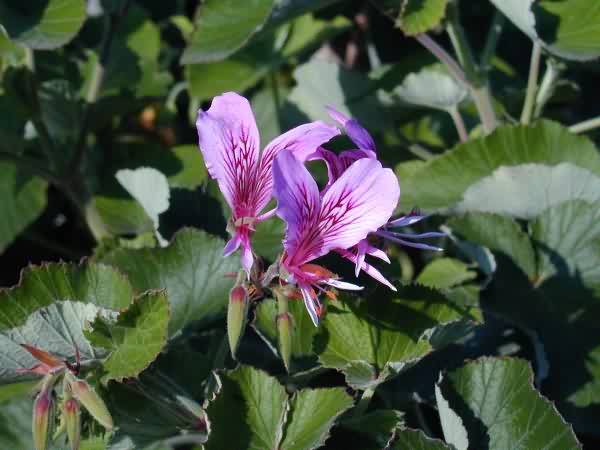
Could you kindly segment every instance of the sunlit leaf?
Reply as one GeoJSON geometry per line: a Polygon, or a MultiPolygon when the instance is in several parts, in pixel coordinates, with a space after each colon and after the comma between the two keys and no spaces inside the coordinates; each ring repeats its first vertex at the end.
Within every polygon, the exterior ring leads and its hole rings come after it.
{"type": "Polygon", "coordinates": [[[403,0],[400,13],[397,19],[397,24],[404,33],[408,35],[414,35],[428,31],[439,25],[444,16],[448,0],[403,0]]]}

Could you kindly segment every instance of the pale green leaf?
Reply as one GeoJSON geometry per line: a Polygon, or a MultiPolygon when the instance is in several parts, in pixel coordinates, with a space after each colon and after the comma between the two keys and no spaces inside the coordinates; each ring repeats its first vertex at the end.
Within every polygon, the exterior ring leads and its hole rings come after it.
{"type": "Polygon", "coordinates": [[[394,89],[393,93],[397,95],[401,100],[409,104],[447,111],[454,109],[465,99],[468,93],[467,87],[452,77],[448,74],[438,70],[426,68],[417,73],[411,73],[406,77],[401,85],[394,89]]]}
{"type": "Polygon", "coordinates": [[[447,289],[471,280],[477,276],[476,272],[470,270],[466,264],[459,260],[451,258],[437,258],[427,265],[415,280],[419,283],[431,288],[442,289],[447,289]]]}
{"type": "Polygon", "coordinates": [[[457,450],[467,450],[469,445],[467,431],[464,426],[462,420],[450,407],[447,400],[443,396],[438,385],[436,383],[435,390],[435,397],[438,410],[440,417],[441,424],[445,440],[457,450]]]}

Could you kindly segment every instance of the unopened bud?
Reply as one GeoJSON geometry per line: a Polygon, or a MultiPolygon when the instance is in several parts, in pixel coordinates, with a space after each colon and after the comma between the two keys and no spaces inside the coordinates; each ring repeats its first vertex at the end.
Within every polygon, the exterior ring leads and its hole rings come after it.
{"type": "Polygon", "coordinates": [[[113,429],[113,423],[112,418],[103,400],[85,380],[78,379],[71,375],[69,381],[69,385],[74,398],[80,402],[92,416],[97,421],[108,430],[113,429]]]}
{"type": "Polygon", "coordinates": [[[292,338],[293,328],[292,317],[289,312],[285,312],[278,315],[276,319],[277,323],[279,350],[284,363],[285,367],[288,372],[290,371],[290,364],[292,345],[292,338]]]}
{"type": "Polygon", "coordinates": [[[78,450],[80,445],[81,429],[80,407],[78,401],[73,398],[66,399],[63,404],[63,419],[66,425],[67,434],[71,450],[78,450]]]}
{"type": "Polygon", "coordinates": [[[51,428],[54,422],[54,412],[55,406],[52,391],[48,389],[43,389],[37,396],[34,403],[32,426],[34,445],[36,450],[46,450],[51,436],[51,428]]]}
{"type": "Polygon", "coordinates": [[[234,358],[241,336],[242,336],[246,325],[248,306],[249,303],[246,289],[241,284],[233,288],[230,292],[227,319],[227,329],[230,348],[232,356],[234,358]]]}

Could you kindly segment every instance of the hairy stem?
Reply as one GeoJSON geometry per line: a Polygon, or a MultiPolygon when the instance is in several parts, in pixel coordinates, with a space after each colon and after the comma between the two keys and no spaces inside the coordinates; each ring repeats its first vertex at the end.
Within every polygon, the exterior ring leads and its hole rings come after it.
{"type": "Polygon", "coordinates": [[[375,392],[375,387],[370,387],[363,391],[359,400],[353,412],[353,416],[357,418],[363,415],[366,411],[375,392]]]}
{"type": "Polygon", "coordinates": [[[569,127],[569,131],[576,134],[586,132],[600,127],[600,117],[594,117],[596,118],[589,119],[576,124],[569,127]]]}
{"type": "Polygon", "coordinates": [[[463,70],[453,57],[430,37],[426,33],[415,35],[415,39],[427,49],[444,64],[445,64],[451,74],[458,80],[468,86],[470,85],[463,70]]]}
{"type": "Polygon", "coordinates": [[[459,111],[457,107],[454,107],[450,109],[449,108],[448,112],[452,119],[456,128],[458,134],[461,142],[466,142],[468,139],[468,135],[465,124],[459,111]]]}
{"type": "Polygon", "coordinates": [[[526,125],[530,123],[533,113],[537,89],[538,84],[539,70],[541,55],[541,45],[538,40],[534,41],[529,70],[526,97],[520,119],[521,123],[526,125]]]}

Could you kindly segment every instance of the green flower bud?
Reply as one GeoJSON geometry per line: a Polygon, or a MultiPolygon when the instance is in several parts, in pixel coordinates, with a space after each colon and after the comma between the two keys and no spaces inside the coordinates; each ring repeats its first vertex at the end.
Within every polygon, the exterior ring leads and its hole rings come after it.
{"type": "Polygon", "coordinates": [[[97,421],[108,430],[112,430],[113,426],[112,418],[103,400],[87,382],[83,380],[75,378],[73,375],[68,374],[69,378],[69,386],[74,398],[79,401],[94,418],[97,421]]]}
{"type": "Polygon", "coordinates": [[[233,288],[230,292],[227,319],[227,329],[230,348],[232,356],[234,358],[241,337],[245,329],[247,318],[248,306],[249,304],[247,291],[241,284],[233,288]]]}
{"type": "Polygon", "coordinates": [[[43,389],[37,396],[34,403],[32,425],[34,445],[36,450],[46,450],[50,440],[51,434],[51,429],[54,423],[55,403],[51,389],[43,389]]]}
{"type": "Polygon", "coordinates": [[[292,317],[289,312],[278,314],[276,321],[277,321],[278,339],[280,354],[283,360],[285,367],[288,372],[290,371],[290,365],[292,345],[292,340],[293,326],[292,317]]]}
{"type": "Polygon", "coordinates": [[[77,400],[70,398],[64,401],[63,406],[63,419],[66,425],[67,434],[71,450],[78,450],[80,445],[81,427],[80,406],[77,400]]]}

